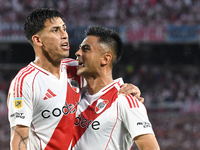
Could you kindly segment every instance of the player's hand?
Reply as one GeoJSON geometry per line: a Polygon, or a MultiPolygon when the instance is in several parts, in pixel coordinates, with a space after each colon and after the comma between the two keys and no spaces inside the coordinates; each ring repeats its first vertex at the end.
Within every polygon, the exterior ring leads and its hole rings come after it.
{"type": "Polygon", "coordinates": [[[122,85],[120,91],[119,89],[118,94],[124,94],[126,96],[130,94],[136,97],[140,102],[144,103],[144,98],[139,96],[141,96],[141,93],[138,87],[132,84],[131,84],[126,83],[122,85]]]}

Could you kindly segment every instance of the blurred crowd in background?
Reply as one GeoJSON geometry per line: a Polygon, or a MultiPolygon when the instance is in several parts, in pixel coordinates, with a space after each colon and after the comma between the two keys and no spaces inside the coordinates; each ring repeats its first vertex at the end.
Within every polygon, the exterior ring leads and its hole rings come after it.
{"type": "Polygon", "coordinates": [[[3,1],[5,0],[0,0],[0,15],[1,13],[0,23],[5,23],[14,22],[23,23],[26,17],[29,12],[37,7],[53,7],[58,9],[64,14],[66,19],[67,25],[74,25],[87,26],[95,23],[108,26],[116,26],[127,25],[135,27],[148,26],[153,26],[158,25],[165,26],[170,24],[179,25],[188,24],[186,25],[191,25],[200,23],[200,0],[108,0],[100,0],[96,1],[92,0],[41,0],[11,0],[3,1]]]}
{"type": "MultiPolygon", "coordinates": [[[[113,74],[114,78],[122,77],[126,83],[132,83],[139,87],[145,100],[145,104],[147,108],[151,109],[152,108],[157,108],[158,109],[165,105],[166,109],[168,104],[172,104],[172,110],[176,106],[176,108],[182,111],[187,112],[200,112],[200,75],[199,77],[200,71],[198,66],[190,65],[175,65],[171,66],[159,65],[160,64],[154,65],[144,64],[135,66],[134,63],[124,64],[119,62],[115,69],[113,74]]],[[[5,107],[8,90],[11,81],[14,76],[18,71],[17,69],[13,70],[6,69],[8,70],[1,70],[0,73],[0,114],[7,114],[7,108],[5,107]]]]}
{"type": "MultiPolygon", "coordinates": [[[[123,76],[125,81],[133,83],[138,86],[142,92],[142,95],[145,99],[145,105],[147,106],[149,117],[151,121],[156,135],[159,143],[162,150],[195,150],[200,149],[200,131],[199,127],[200,119],[199,115],[200,107],[200,93],[199,95],[200,87],[200,70],[194,66],[180,66],[166,67],[157,65],[151,66],[147,65],[141,65],[138,70],[134,70],[134,65],[128,64],[125,67],[122,63],[118,64],[116,69],[118,73],[114,76],[123,76]],[[163,106],[158,104],[165,104],[163,106]]],[[[6,98],[10,80],[14,77],[14,74],[16,74],[17,70],[11,71],[4,71],[4,73],[1,72],[0,83],[0,119],[1,117],[0,126],[0,145],[4,150],[8,150],[10,132],[7,117],[6,98]]],[[[132,150],[137,150],[136,146],[133,146],[132,150]]]]}
{"type": "MultiPolygon", "coordinates": [[[[133,83],[139,87],[145,100],[145,105],[148,110],[150,119],[153,125],[159,143],[162,150],[195,150],[200,149],[200,130],[198,126],[200,122],[200,118],[198,114],[200,111],[200,63],[199,58],[200,54],[188,57],[188,61],[194,61],[194,64],[182,62],[174,64],[171,61],[170,56],[163,58],[156,57],[159,59],[166,59],[164,63],[156,63],[144,62],[145,58],[139,61],[135,60],[142,56],[136,55],[133,59],[131,55],[126,53],[114,69],[113,78],[122,77],[126,83],[133,83]]],[[[200,23],[200,0],[108,0],[52,0],[0,0],[0,24],[13,23],[24,23],[25,19],[30,12],[38,7],[53,7],[58,9],[64,14],[67,25],[86,26],[94,24],[98,24],[106,26],[128,26],[136,28],[141,27],[149,27],[166,26],[171,24],[176,25],[194,25],[200,23]]],[[[9,68],[0,64],[0,149],[9,150],[10,129],[7,117],[7,111],[6,100],[9,86],[12,79],[21,68],[16,66],[9,68]]],[[[141,55],[149,55],[150,58],[153,53],[146,53],[149,49],[142,51],[141,55]]],[[[135,50],[140,51],[140,46],[135,50]]],[[[177,59],[182,56],[177,55],[177,59]]],[[[136,150],[135,145],[132,149],[136,150]]],[[[23,63],[21,67],[25,67],[23,63]]],[[[191,51],[185,55],[193,52],[191,51]]]]}
{"type": "Polygon", "coordinates": [[[133,83],[139,87],[142,92],[142,96],[145,98],[145,105],[154,107],[158,105],[159,108],[162,104],[167,104],[173,103],[173,106],[184,111],[190,112],[191,111],[200,112],[200,104],[199,106],[200,100],[200,75],[199,77],[200,71],[197,66],[185,65],[166,66],[160,65],[150,65],[146,64],[142,65],[135,71],[136,67],[132,64],[128,64],[124,67],[121,63],[118,69],[119,75],[120,76],[124,77],[125,82],[133,83]]]}

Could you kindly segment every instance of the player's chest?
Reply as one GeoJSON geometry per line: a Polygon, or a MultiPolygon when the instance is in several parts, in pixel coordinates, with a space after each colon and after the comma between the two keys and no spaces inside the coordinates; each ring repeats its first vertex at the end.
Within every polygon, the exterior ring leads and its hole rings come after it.
{"type": "Polygon", "coordinates": [[[35,81],[33,95],[33,104],[34,110],[33,114],[41,114],[42,118],[48,119],[49,118],[53,117],[58,118],[64,115],[67,116],[71,114],[75,114],[77,108],[77,104],[76,100],[80,100],[78,98],[79,94],[70,87],[71,81],[68,77],[64,74],[58,81],[58,79],[49,77],[50,78],[40,78],[35,81]],[[74,97],[70,97],[71,94],[72,95],[77,95],[78,96],[74,97]]]}
{"type": "Polygon", "coordinates": [[[89,131],[90,130],[94,131],[105,132],[113,129],[114,125],[115,125],[118,118],[117,102],[112,102],[106,99],[99,99],[90,105],[88,104],[86,100],[82,100],[82,101],[78,106],[77,114],[75,123],[76,125],[89,131]]]}
{"type": "Polygon", "coordinates": [[[67,90],[67,76],[63,74],[62,74],[59,79],[53,76],[49,76],[45,77],[46,76],[40,76],[36,79],[34,85],[33,83],[34,89],[33,94],[34,94],[36,101],[36,103],[38,99],[42,104],[42,102],[47,103],[45,102],[50,103],[52,100],[52,102],[56,100],[58,101],[64,99],[61,97],[65,97],[62,95],[65,94],[67,90]]]}

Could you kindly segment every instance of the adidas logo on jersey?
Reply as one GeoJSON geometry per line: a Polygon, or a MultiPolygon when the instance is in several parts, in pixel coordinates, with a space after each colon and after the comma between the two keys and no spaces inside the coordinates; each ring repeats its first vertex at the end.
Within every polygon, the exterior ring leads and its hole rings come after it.
{"type": "Polygon", "coordinates": [[[44,96],[43,100],[47,100],[48,99],[56,96],[56,94],[55,94],[49,89],[48,88],[46,95],[45,93],[45,98],[44,96]]]}
{"type": "Polygon", "coordinates": [[[95,109],[96,114],[98,114],[102,112],[105,108],[109,102],[108,100],[99,99],[97,102],[95,109]]]}

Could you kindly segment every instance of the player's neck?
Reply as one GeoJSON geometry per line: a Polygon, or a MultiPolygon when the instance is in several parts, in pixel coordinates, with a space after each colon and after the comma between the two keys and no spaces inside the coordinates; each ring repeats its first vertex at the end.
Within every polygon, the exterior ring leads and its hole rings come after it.
{"type": "Polygon", "coordinates": [[[94,78],[90,77],[92,78],[87,78],[86,80],[87,82],[88,92],[91,96],[92,95],[98,92],[103,88],[109,84],[113,82],[112,76],[107,76],[109,77],[100,77],[94,78]]]}
{"type": "Polygon", "coordinates": [[[59,80],[60,76],[60,66],[61,62],[52,62],[45,59],[46,58],[41,59],[37,57],[36,58],[34,62],[34,64],[42,68],[58,78],[59,80]]]}

